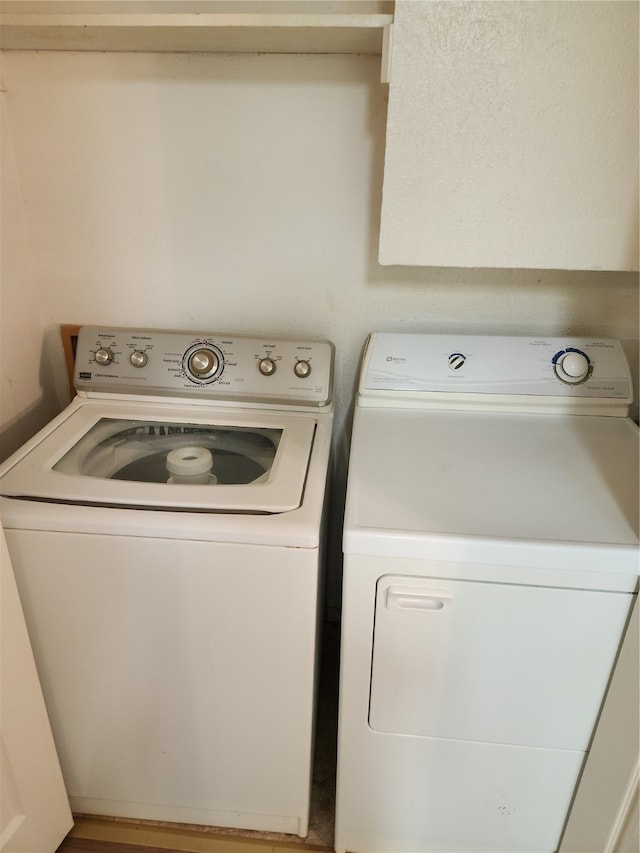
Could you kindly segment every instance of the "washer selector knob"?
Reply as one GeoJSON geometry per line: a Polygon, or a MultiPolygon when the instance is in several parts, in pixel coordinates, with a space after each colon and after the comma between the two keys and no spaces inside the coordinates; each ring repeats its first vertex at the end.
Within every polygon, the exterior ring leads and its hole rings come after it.
{"type": "Polygon", "coordinates": [[[591,364],[587,355],[583,352],[575,348],[569,348],[559,352],[555,355],[552,361],[556,375],[561,381],[567,384],[579,384],[588,379],[591,373],[591,364]]]}
{"type": "Polygon", "coordinates": [[[219,363],[219,359],[213,351],[203,348],[199,348],[189,356],[188,363],[189,370],[196,378],[207,378],[215,372],[219,363]]]}
{"type": "Polygon", "coordinates": [[[95,360],[99,365],[105,366],[113,362],[114,358],[114,354],[112,350],[106,347],[102,347],[95,351],[95,360]]]}
{"type": "Polygon", "coordinates": [[[188,378],[199,384],[207,384],[217,379],[224,369],[224,358],[221,352],[215,347],[204,342],[193,344],[183,355],[183,368],[188,378]]]}
{"type": "Polygon", "coordinates": [[[308,377],[311,373],[311,366],[309,362],[305,360],[300,360],[295,363],[294,367],[294,371],[295,375],[299,378],[304,378],[308,377]]]}
{"type": "Polygon", "coordinates": [[[130,354],[129,360],[132,366],[136,368],[141,368],[145,366],[148,362],[148,354],[144,351],[135,351],[130,354]]]}
{"type": "Polygon", "coordinates": [[[258,364],[258,368],[261,374],[265,376],[269,376],[274,374],[276,370],[276,363],[272,358],[266,357],[260,360],[258,364]]]}

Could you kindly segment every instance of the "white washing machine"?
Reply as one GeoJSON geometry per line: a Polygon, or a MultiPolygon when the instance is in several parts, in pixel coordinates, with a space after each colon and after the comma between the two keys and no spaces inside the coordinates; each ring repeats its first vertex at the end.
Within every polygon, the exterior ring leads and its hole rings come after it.
{"type": "Polygon", "coordinates": [[[85,327],[78,338],[75,379],[78,395],[63,412],[1,467],[2,518],[69,797],[75,812],[306,834],[309,811],[321,597],[324,511],[332,422],[333,345],[325,341],[85,327]]]}
{"type": "Polygon", "coordinates": [[[609,340],[373,334],[368,341],[361,373],[353,430],[344,531],[344,579],[339,714],[336,850],[358,853],[410,853],[456,851],[503,853],[556,851],[638,585],[638,429],[628,417],[631,389],[627,365],[619,344],[609,340]]]}

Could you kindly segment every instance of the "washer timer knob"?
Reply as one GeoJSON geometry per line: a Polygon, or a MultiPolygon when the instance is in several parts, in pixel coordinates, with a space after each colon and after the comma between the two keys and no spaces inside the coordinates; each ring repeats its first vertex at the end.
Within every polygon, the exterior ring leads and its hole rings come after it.
{"type": "Polygon", "coordinates": [[[207,378],[213,375],[217,369],[219,364],[219,359],[212,350],[204,348],[198,348],[188,357],[188,367],[191,374],[198,378],[207,378]]]}
{"type": "Polygon", "coordinates": [[[112,350],[106,347],[102,347],[95,351],[95,360],[99,365],[105,366],[113,362],[114,358],[114,354],[112,350]]]}
{"type": "Polygon", "coordinates": [[[591,364],[587,355],[580,350],[573,348],[569,348],[559,352],[555,355],[552,361],[556,375],[562,382],[569,384],[580,384],[588,378],[591,372],[591,364]]]}
{"type": "Polygon", "coordinates": [[[184,373],[188,379],[200,385],[206,385],[218,379],[224,368],[224,356],[218,348],[207,342],[196,342],[184,353],[182,361],[184,373]]]}

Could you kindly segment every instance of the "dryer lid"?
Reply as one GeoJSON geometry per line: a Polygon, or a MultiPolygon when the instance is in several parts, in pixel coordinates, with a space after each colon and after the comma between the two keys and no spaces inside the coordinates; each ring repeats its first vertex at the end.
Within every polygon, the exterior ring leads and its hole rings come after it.
{"type": "Polygon", "coordinates": [[[623,563],[638,575],[638,429],[629,419],[601,417],[507,413],[433,412],[357,407],[355,416],[350,463],[344,543],[345,553],[380,554],[482,562],[519,544],[520,559],[533,564],[535,548],[555,553],[569,549],[576,553],[607,551],[598,557],[602,571],[626,571],[614,554],[624,551],[623,563]]]}
{"type": "Polygon", "coordinates": [[[1,485],[3,495],[56,502],[149,508],[232,512],[277,513],[293,510],[301,504],[315,426],[314,418],[302,415],[245,411],[208,411],[143,404],[89,402],[79,407],[4,475],[1,485]]]}

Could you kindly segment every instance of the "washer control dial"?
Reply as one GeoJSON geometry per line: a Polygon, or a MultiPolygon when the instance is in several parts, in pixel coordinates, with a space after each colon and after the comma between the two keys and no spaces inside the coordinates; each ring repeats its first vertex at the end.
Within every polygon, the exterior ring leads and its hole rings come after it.
{"type": "Polygon", "coordinates": [[[190,355],[188,365],[191,373],[200,378],[205,378],[209,376],[216,370],[218,363],[217,357],[212,351],[205,349],[199,349],[190,355]]]}
{"type": "Polygon", "coordinates": [[[276,370],[276,363],[272,358],[266,357],[260,360],[258,364],[258,368],[261,374],[265,376],[269,376],[274,374],[276,370]]]}
{"type": "Polygon", "coordinates": [[[114,354],[112,350],[106,347],[102,347],[97,349],[95,353],[95,360],[99,365],[105,366],[113,362],[114,358],[114,354]]]}
{"type": "Polygon", "coordinates": [[[187,375],[191,380],[202,384],[206,384],[213,381],[219,377],[224,367],[224,359],[222,353],[214,346],[204,343],[197,343],[188,349],[183,357],[183,366],[187,375]]]}
{"type": "Polygon", "coordinates": [[[137,368],[141,368],[145,366],[148,362],[148,354],[144,351],[136,350],[130,354],[129,360],[132,366],[137,368]]]}
{"type": "Polygon", "coordinates": [[[552,361],[556,375],[561,381],[567,384],[579,384],[585,381],[591,375],[592,367],[588,356],[582,351],[575,348],[569,348],[559,352],[553,357],[552,361]]]}
{"type": "Polygon", "coordinates": [[[295,375],[299,378],[304,378],[308,377],[311,373],[311,366],[308,360],[300,360],[295,363],[294,367],[294,371],[295,375]]]}

